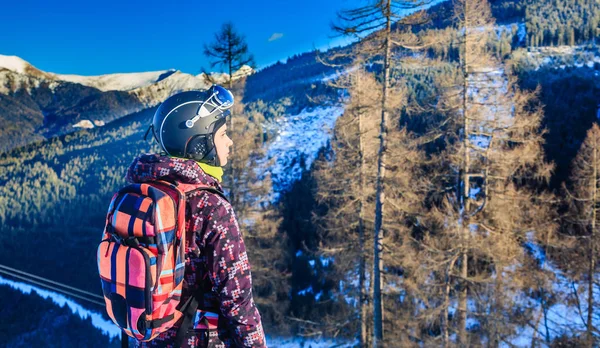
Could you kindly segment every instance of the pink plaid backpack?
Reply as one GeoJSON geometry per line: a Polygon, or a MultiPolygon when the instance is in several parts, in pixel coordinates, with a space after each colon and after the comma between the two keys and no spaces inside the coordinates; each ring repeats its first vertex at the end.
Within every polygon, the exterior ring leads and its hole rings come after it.
{"type": "Polygon", "coordinates": [[[218,191],[211,187],[185,184],[174,184],[164,181],[155,181],[146,183],[132,184],[125,187],[114,195],[109,206],[103,237],[98,248],[97,260],[107,312],[113,322],[129,336],[141,341],[148,341],[172,327],[183,316],[182,328],[187,329],[201,299],[196,294],[184,303],[180,303],[184,276],[186,244],[185,217],[185,194],[198,190],[218,191]]]}

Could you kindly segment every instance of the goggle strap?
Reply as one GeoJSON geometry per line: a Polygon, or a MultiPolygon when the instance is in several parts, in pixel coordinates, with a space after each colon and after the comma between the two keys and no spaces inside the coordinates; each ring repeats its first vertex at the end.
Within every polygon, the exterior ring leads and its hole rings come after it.
{"type": "Polygon", "coordinates": [[[143,137],[144,141],[147,141],[147,136],[151,128],[152,130],[153,126],[154,125],[150,125],[145,133],[144,138],[143,137]]]}

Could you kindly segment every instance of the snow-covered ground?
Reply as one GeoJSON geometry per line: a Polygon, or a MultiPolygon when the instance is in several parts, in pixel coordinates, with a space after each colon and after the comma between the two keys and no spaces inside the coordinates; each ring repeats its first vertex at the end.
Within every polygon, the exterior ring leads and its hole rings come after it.
{"type": "Polygon", "coordinates": [[[328,348],[332,347],[341,348],[347,348],[354,347],[359,343],[355,342],[341,342],[337,340],[330,339],[310,338],[305,338],[299,337],[293,338],[289,338],[271,337],[267,336],[267,344],[269,347],[294,348],[328,348]]]}
{"type": "Polygon", "coordinates": [[[262,175],[270,174],[273,184],[273,200],[279,199],[279,194],[290,188],[294,181],[300,179],[304,167],[308,169],[316,157],[320,149],[327,144],[336,120],[343,112],[343,108],[339,106],[319,107],[312,109],[305,109],[296,115],[282,117],[269,126],[277,132],[276,138],[269,144],[264,158],[256,162],[257,172],[262,175]]]}
{"type": "Polygon", "coordinates": [[[559,69],[564,69],[567,67],[575,67],[579,68],[584,67],[593,68],[600,63],[600,49],[586,46],[557,46],[555,47],[530,47],[526,53],[524,50],[517,50],[514,54],[517,58],[519,64],[522,65],[528,69],[537,70],[544,67],[559,69]]]}
{"type": "MultiPolygon", "coordinates": [[[[576,334],[580,334],[586,330],[587,300],[586,296],[579,295],[579,299],[575,299],[575,292],[577,292],[580,285],[567,277],[564,272],[553,265],[551,261],[547,260],[545,251],[535,242],[534,233],[530,231],[527,236],[528,241],[525,246],[529,254],[539,263],[543,270],[551,273],[553,277],[549,291],[552,295],[556,297],[556,303],[551,303],[547,304],[546,313],[543,312],[541,303],[534,304],[537,309],[537,315],[541,317],[537,328],[528,327],[524,327],[517,337],[510,342],[519,347],[531,346],[531,343],[534,336],[543,341],[547,333],[550,341],[564,335],[568,337],[576,334]],[[581,304],[581,310],[576,304],[579,300],[581,304]]],[[[595,286],[593,296],[595,303],[600,302],[600,293],[595,286]]],[[[600,318],[596,315],[593,319],[594,328],[600,325],[600,318]]]]}

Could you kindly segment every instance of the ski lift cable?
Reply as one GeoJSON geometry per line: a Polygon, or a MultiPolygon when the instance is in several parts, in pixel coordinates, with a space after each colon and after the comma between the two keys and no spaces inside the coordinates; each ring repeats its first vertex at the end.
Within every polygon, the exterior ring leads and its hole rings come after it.
{"type": "Polygon", "coordinates": [[[0,268],[4,268],[4,269],[9,271],[18,273],[27,276],[43,281],[56,285],[81,293],[81,294],[90,296],[92,298],[98,299],[103,301],[105,297],[86,291],[70,286],[61,283],[45,278],[29,273],[10,267],[0,264],[0,268]]]}
{"type": "Polygon", "coordinates": [[[0,273],[2,273],[28,282],[33,284],[48,288],[64,295],[71,296],[87,301],[100,306],[104,307],[106,304],[80,295],[45,284],[28,278],[5,270],[0,268],[0,273]]]}

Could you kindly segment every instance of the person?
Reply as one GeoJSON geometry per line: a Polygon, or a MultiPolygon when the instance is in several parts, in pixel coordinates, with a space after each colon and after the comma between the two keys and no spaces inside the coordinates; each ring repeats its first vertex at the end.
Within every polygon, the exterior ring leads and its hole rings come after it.
{"type": "MultiPolygon", "coordinates": [[[[181,347],[267,347],[259,312],[253,300],[251,270],[245,246],[233,208],[224,197],[221,184],[223,168],[228,162],[229,148],[234,144],[227,134],[226,118],[233,103],[233,96],[227,89],[214,84],[207,92],[191,91],[176,94],[164,101],[155,112],[150,130],[164,152],[159,154],[144,154],[135,159],[128,170],[126,178],[132,183],[160,180],[181,184],[209,186],[212,190],[204,189],[193,191],[187,195],[185,220],[188,243],[181,304],[192,296],[201,296],[195,316],[181,343],[181,347]]],[[[135,342],[136,347],[176,347],[178,327],[173,327],[147,342],[135,342]]]]}

